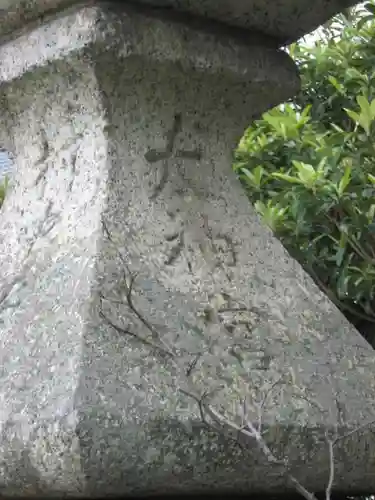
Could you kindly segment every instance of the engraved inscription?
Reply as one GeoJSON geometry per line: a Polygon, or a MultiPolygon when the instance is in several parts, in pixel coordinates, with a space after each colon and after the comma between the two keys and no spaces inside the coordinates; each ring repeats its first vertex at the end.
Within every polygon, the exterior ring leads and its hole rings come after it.
{"type": "MultiPolygon", "coordinates": [[[[229,282],[233,279],[233,273],[238,261],[236,246],[232,238],[229,234],[221,232],[215,233],[208,224],[207,216],[203,216],[203,234],[198,244],[199,251],[204,260],[212,272],[216,269],[223,271],[229,282]]],[[[190,254],[196,252],[195,245],[189,242],[189,228],[182,222],[180,228],[164,237],[169,246],[169,250],[165,261],[165,265],[170,266],[174,265],[180,259],[184,257],[190,273],[194,272],[190,254]]]]}
{"type": "Polygon", "coordinates": [[[201,158],[201,153],[195,149],[191,151],[187,150],[177,149],[175,145],[177,136],[182,130],[182,119],[181,114],[175,114],[174,121],[172,128],[167,135],[167,141],[165,150],[161,151],[153,149],[149,150],[144,156],[148,163],[153,164],[160,162],[162,163],[162,169],[159,183],[155,187],[150,199],[154,200],[160,195],[168,181],[169,175],[169,161],[172,159],[189,159],[199,161],[201,158]]]}
{"type": "Polygon", "coordinates": [[[165,261],[165,266],[173,266],[178,260],[184,256],[188,267],[189,272],[192,273],[192,265],[186,251],[185,234],[184,228],[170,235],[166,235],[165,239],[168,243],[172,243],[173,245],[171,248],[165,261]]]}
{"type": "Polygon", "coordinates": [[[202,254],[206,261],[212,265],[214,269],[219,268],[224,271],[229,281],[232,281],[232,272],[229,268],[237,267],[237,254],[234,242],[230,235],[221,232],[214,234],[209,224],[207,216],[203,216],[203,229],[207,239],[206,241],[201,243],[200,248],[202,254]]]}

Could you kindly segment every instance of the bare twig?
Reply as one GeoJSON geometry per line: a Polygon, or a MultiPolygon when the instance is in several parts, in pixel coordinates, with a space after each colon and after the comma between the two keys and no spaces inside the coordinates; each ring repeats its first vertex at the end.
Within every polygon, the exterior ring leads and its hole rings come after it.
{"type": "MultiPolygon", "coordinates": [[[[186,387],[179,387],[178,391],[197,403],[202,423],[208,428],[232,440],[244,450],[241,438],[245,438],[251,444],[255,442],[258,448],[272,465],[281,466],[287,479],[296,491],[307,500],[317,500],[316,496],[305,488],[291,472],[288,460],[277,458],[264,439],[262,432],[262,417],[268,398],[276,386],[281,382],[284,377],[280,376],[267,391],[262,400],[257,406],[258,412],[258,425],[254,425],[246,415],[246,400],[244,400],[244,414],[241,427],[213,408],[208,401],[208,397],[213,395],[206,392],[199,394],[192,380],[192,373],[202,354],[197,354],[186,369],[182,369],[179,357],[164,343],[159,332],[138,310],[134,305],[132,298],[133,289],[136,275],[131,273],[119,249],[115,247],[124,266],[124,285],[126,302],[129,308],[137,318],[147,329],[151,333],[152,341],[125,328],[123,328],[112,322],[101,309],[100,315],[114,330],[123,335],[128,335],[153,348],[169,358],[177,369],[186,387]]],[[[338,442],[375,423],[375,419],[341,436],[335,435],[334,439],[329,438],[326,433],[326,440],[328,445],[329,461],[329,477],[326,489],[326,500],[330,500],[333,488],[335,468],[334,459],[334,447],[338,442]]],[[[103,221],[103,226],[109,240],[113,243],[110,234],[103,221]]],[[[125,302],[112,299],[102,298],[122,305],[125,302]]],[[[309,404],[315,404],[322,412],[323,410],[317,402],[308,400],[309,404]]],[[[305,395],[301,392],[300,397],[307,400],[305,395]]]]}
{"type": "Polygon", "coordinates": [[[241,433],[255,440],[257,444],[260,449],[264,454],[269,462],[276,465],[280,465],[285,467],[287,466],[285,460],[281,460],[276,457],[271,451],[258,429],[248,420],[246,423],[247,430],[245,429],[242,430],[241,433]]]}
{"type": "MultiPolygon", "coordinates": [[[[147,321],[145,317],[141,314],[135,306],[132,297],[134,284],[136,279],[137,275],[136,273],[131,273],[124,257],[113,240],[106,224],[103,219],[102,221],[103,227],[108,239],[114,247],[124,267],[124,279],[123,284],[125,292],[125,296],[127,304],[130,309],[135,315],[144,325],[150,332],[154,340],[165,344],[161,337],[160,333],[155,329],[151,323],[147,321]],[[129,279],[129,285],[127,280],[129,279]]],[[[169,347],[165,345],[166,350],[169,351],[169,347]]],[[[112,300],[111,298],[106,300],[112,300]]]]}
{"type": "MultiPolygon", "coordinates": [[[[212,391],[211,393],[204,392],[203,395],[196,395],[194,388],[187,390],[180,387],[179,392],[184,395],[191,399],[195,400],[198,406],[202,423],[206,426],[208,430],[214,431],[219,434],[224,436],[232,441],[243,450],[244,450],[243,446],[239,438],[238,431],[235,438],[229,433],[228,433],[223,421],[221,420],[221,416],[214,411],[212,409],[207,403],[206,401],[209,395],[212,395],[212,391]],[[210,418],[212,422],[208,422],[206,415],[210,418]]],[[[188,382],[188,387],[192,385],[188,382]]]]}
{"type": "Polygon", "coordinates": [[[273,389],[278,385],[280,384],[284,377],[284,375],[281,375],[271,386],[266,392],[266,393],[261,402],[258,406],[258,429],[259,433],[261,433],[262,421],[262,413],[267,402],[268,398],[272,393],[273,389]]]}
{"type": "Polygon", "coordinates": [[[302,496],[307,500],[317,500],[317,497],[302,486],[296,478],[292,475],[288,473],[287,475],[289,480],[293,485],[298,493],[302,496]]]}
{"type": "Polygon", "coordinates": [[[210,418],[214,421],[217,427],[222,428],[228,428],[236,432],[237,436],[244,436],[255,441],[258,447],[266,457],[268,461],[274,465],[282,466],[285,470],[285,474],[298,493],[299,493],[307,500],[317,500],[316,496],[301,485],[299,481],[289,472],[289,466],[287,461],[278,459],[270,449],[258,429],[249,421],[246,422],[246,427],[241,427],[229,420],[219,413],[209,405],[200,400],[199,404],[203,421],[207,423],[204,413],[208,414],[210,418]]]}
{"type": "Polygon", "coordinates": [[[198,362],[202,355],[203,354],[199,353],[195,355],[194,359],[190,362],[186,371],[186,376],[189,377],[190,377],[198,362]]]}
{"type": "Polygon", "coordinates": [[[125,259],[115,243],[105,222],[103,218],[102,220],[102,223],[103,229],[108,239],[112,245],[115,249],[123,265],[127,272],[129,272],[128,266],[125,259]]]}
{"type": "Polygon", "coordinates": [[[175,354],[164,347],[140,335],[136,334],[130,330],[121,327],[117,325],[100,309],[99,314],[117,333],[135,338],[143,344],[155,349],[168,356],[174,358],[175,354]]]}
{"type": "Polygon", "coordinates": [[[293,485],[298,493],[299,493],[307,500],[317,500],[316,496],[312,493],[305,489],[295,477],[290,473],[289,468],[288,462],[285,460],[281,460],[277,459],[266,443],[263,437],[250,421],[247,421],[248,433],[250,436],[254,438],[257,444],[260,449],[265,455],[269,462],[283,466],[285,470],[285,474],[288,479],[293,485]]]}
{"type": "Polygon", "coordinates": [[[158,340],[161,341],[160,334],[153,326],[151,323],[146,320],[146,319],[138,310],[134,305],[132,298],[132,294],[135,281],[136,277],[136,274],[132,274],[130,277],[130,282],[127,286],[126,279],[125,275],[125,290],[127,303],[130,309],[135,315],[146,327],[150,332],[154,340],[158,340]]]}
{"type": "Polygon", "coordinates": [[[364,429],[374,424],[375,423],[375,419],[374,419],[370,421],[357,427],[351,431],[335,438],[335,440],[333,440],[333,445],[334,445],[338,444],[336,443],[347,438],[354,434],[359,432],[364,429]]]}
{"type": "Polygon", "coordinates": [[[326,500],[331,500],[331,495],[334,479],[335,468],[334,463],[334,442],[331,438],[330,440],[326,434],[327,446],[328,444],[329,459],[330,469],[329,474],[329,478],[328,483],[326,489],[326,500]]]}
{"type": "Polygon", "coordinates": [[[21,274],[12,279],[10,282],[5,284],[0,291],[0,310],[4,310],[10,307],[11,306],[5,304],[8,298],[11,294],[14,289],[15,286],[23,279],[23,275],[21,274]]]}

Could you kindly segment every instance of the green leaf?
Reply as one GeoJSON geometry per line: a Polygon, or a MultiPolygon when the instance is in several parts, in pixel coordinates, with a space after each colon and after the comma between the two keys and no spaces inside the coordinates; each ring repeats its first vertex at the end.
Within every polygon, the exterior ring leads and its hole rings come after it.
{"type": "Polygon", "coordinates": [[[250,171],[249,169],[245,167],[241,167],[241,173],[246,175],[245,176],[250,180],[253,181],[254,177],[254,175],[250,171]]]}
{"type": "Polygon", "coordinates": [[[335,128],[333,129],[340,133],[345,133],[344,129],[343,129],[337,125],[333,123],[331,124],[330,124],[332,128],[335,128]]]}
{"type": "Polygon", "coordinates": [[[336,264],[338,267],[341,266],[342,263],[345,255],[346,248],[344,246],[343,248],[339,248],[336,254],[336,259],[335,257],[336,264]]]}
{"type": "Polygon", "coordinates": [[[367,212],[367,218],[369,222],[373,222],[371,221],[375,220],[375,204],[372,204],[367,212]]]}
{"type": "Polygon", "coordinates": [[[254,206],[257,212],[261,215],[264,222],[267,226],[269,226],[272,231],[276,232],[280,223],[285,215],[286,209],[281,207],[278,204],[274,205],[270,199],[266,204],[260,201],[256,202],[254,206]]]}
{"type": "Polygon", "coordinates": [[[0,207],[1,207],[4,201],[6,193],[8,189],[9,185],[9,178],[6,176],[2,183],[0,183],[0,207]]]}
{"type": "Polygon", "coordinates": [[[369,112],[368,114],[364,113],[359,114],[351,110],[344,108],[344,109],[350,118],[352,118],[355,123],[363,128],[368,136],[370,131],[371,118],[369,112]]]}
{"type": "Polygon", "coordinates": [[[365,96],[361,95],[356,97],[357,102],[360,107],[361,111],[361,113],[365,114],[367,117],[371,118],[371,113],[370,104],[368,100],[365,96]]]}
{"type": "Polygon", "coordinates": [[[345,169],[344,174],[339,183],[338,189],[338,193],[340,197],[341,197],[348,186],[350,182],[351,178],[351,166],[349,165],[347,165],[345,169]]]}
{"type": "Polygon", "coordinates": [[[301,162],[294,160],[292,162],[294,166],[298,171],[298,174],[300,179],[302,183],[308,187],[312,187],[313,186],[315,182],[317,177],[317,173],[312,165],[301,162]]]}
{"type": "Polygon", "coordinates": [[[346,108],[344,108],[344,110],[353,121],[357,124],[359,124],[360,120],[360,115],[357,113],[353,111],[346,108]]]}
{"type": "Polygon", "coordinates": [[[309,104],[303,110],[301,114],[301,118],[304,123],[306,123],[310,118],[310,113],[312,106],[313,105],[309,104]]]}
{"type": "Polygon", "coordinates": [[[334,76],[331,75],[327,77],[329,81],[335,88],[340,94],[345,95],[346,91],[345,92],[345,87],[341,84],[338,81],[334,76]]]}
{"type": "Polygon", "coordinates": [[[263,175],[265,173],[264,169],[260,166],[257,166],[254,170],[254,178],[257,186],[260,187],[263,175]]]}
{"type": "Polygon", "coordinates": [[[294,176],[286,175],[288,174],[276,173],[271,173],[271,177],[278,179],[287,181],[287,182],[296,184],[300,184],[302,183],[300,179],[294,176]]]}
{"type": "Polygon", "coordinates": [[[261,186],[262,178],[265,171],[261,166],[256,166],[251,172],[248,168],[244,167],[241,168],[240,171],[254,188],[259,189],[261,186]]]}

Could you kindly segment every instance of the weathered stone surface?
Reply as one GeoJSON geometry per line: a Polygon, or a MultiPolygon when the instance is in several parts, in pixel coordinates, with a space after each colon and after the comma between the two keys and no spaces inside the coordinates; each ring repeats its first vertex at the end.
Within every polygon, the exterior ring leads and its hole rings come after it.
{"type": "MultiPolygon", "coordinates": [[[[97,494],[229,489],[272,492],[290,489],[279,467],[270,466],[252,441],[236,440],[203,425],[196,399],[203,399],[229,420],[240,425],[243,400],[247,399],[247,417],[256,422],[260,405],[267,441],[278,456],[289,459],[295,475],[310,490],[324,490],[329,476],[329,457],[324,440],[325,431],[348,432],[374,419],[374,353],[257,219],[230,167],[231,152],[247,124],[264,109],[288,98],[299,87],[295,67],[285,54],[258,44],[246,45],[136,13],[113,14],[110,9],[85,8],[0,48],[2,127],[17,161],[17,171],[0,215],[0,484],[3,492],[39,496],[52,493],[97,494]]],[[[367,427],[337,444],[335,451],[335,487],[349,491],[375,488],[373,433],[367,427]]]]}
{"type": "MultiPolygon", "coordinates": [[[[266,34],[276,39],[279,44],[284,44],[293,41],[316,28],[340,11],[358,3],[358,0],[316,0],[312,2],[308,0],[281,0],[269,2],[262,0],[133,0],[129,3],[172,9],[177,12],[188,13],[251,31],[255,30],[266,34]]],[[[58,11],[79,4],[104,3],[93,0],[48,0],[0,0],[0,37],[9,37],[13,32],[23,28],[28,23],[39,23],[43,22],[58,11]]],[[[114,0],[114,4],[126,4],[126,0],[114,0]]]]}
{"type": "Polygon", "coordinates": [[[250,31],[255,29],[278,40],[280,44],[291,43],[305,34],[312,31],[342,10],[359,3],[355,0],[316,0],[312,2],[308,0],[280,0],[269,2],[262,0],[135,0],[139,2],[145,4],[171,8],[175,11],[187,12],[210,19],[214,19],[226,24],[246,29],[250,31]]]}

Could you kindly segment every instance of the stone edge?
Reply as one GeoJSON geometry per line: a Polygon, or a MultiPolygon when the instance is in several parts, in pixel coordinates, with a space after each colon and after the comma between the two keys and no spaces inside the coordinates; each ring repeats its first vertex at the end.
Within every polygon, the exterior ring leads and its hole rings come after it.
{"type": "Polygon", "coordinates": [[[119,58],[134,55],[146,57],[158,61],[178,62],[188,67],[213,73],[225,71],[240,80],[259,83],[266,81],[278,87],[285,87],[285,99],[299,89],[299,78],[296,66],[287,53],[281,50],[254,43],[245,44],[227,35],[217,35],[160,17],[156,18],[146,12],[138,13],[124,7],[121,13],[113,12],[104,6],[81,6],[73,12],[69,12],[0,46],[0,85],[21,77],[25,73],[83,49],[93,44],[103,46],[105,51],[116,45],[119,58]],[[140,28],[144,22],[144,29],[138,31],[134,29],[134,22],[140,28]],[[156,28],[149,30],[151,24],[156,28]],[[171,50],[165,51],[166,45],[171,50]],[[171,45],[171,40],[177,41],[171,45]]]}

